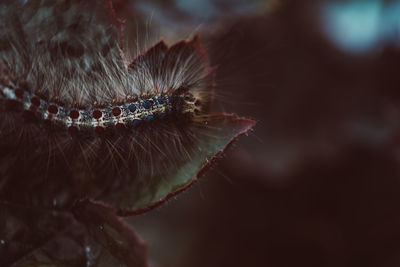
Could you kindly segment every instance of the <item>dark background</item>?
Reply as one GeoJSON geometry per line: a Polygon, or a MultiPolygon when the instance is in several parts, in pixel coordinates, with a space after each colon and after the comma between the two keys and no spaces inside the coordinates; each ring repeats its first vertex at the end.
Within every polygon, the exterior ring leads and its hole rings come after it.
{"type": "MultiPolygon", "coordinates": [[[[215,109],[236,113],[257,120],[255,130],[246,137],[242,137],[228,152],[223,160],[191,189],[149,213],[128,219],[149,246],[150,262],[153,266],[205,266],[209,267],[238,266],[400,266],[400,177],[399,173],[400,63],[400,21],[394,13],[399,1],[274,1],[265,11],[232,15],[215,27],[219,12],[226,13],[218,9],[210,21],[206,21],[202,36],[213,65],[218,65],[215,109]],[[324,24],[329,16],[329,4],[337,4],[343,14],[348,14],[343,27],[335,32],[324,24]],[[340,35],[347,27],[362,37],[340,35]],[[375,26],[376,34],[366,38],[364,32],[375,26]],[[378,13],[370,12],[374,8],[380,8],[378,13]]],[[[168,11],[173,13],[172,0],[168,11]]]]}

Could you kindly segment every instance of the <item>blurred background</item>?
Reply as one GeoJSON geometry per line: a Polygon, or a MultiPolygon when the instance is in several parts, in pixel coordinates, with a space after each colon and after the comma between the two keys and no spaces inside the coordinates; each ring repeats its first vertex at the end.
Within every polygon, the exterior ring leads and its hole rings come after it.
{"type": "Polygon", "coordinates": [[[141,32],[149,42],[155,39],[177,40],[199,33],[213,65],[218,66],[216,88],[215,110],[230,112],[258,121],[255,130],[235,143],[218,165],[189,190],[149,213],[128,219],[138,233],[149,245],[150,264],[155,267],[294,266],[400,266],[400,123],[400,1],[368,0],[333,1],[299,0],[170,0],[156,1],[135,1],[130,8],[115,5],[122,16],[135,18],[134,28],[141,24],[141,32]]]}

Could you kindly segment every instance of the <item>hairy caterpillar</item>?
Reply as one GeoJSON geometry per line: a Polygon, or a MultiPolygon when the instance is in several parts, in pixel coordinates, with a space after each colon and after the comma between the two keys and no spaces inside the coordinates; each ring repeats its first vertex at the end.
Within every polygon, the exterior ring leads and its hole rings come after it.
{"type": "MultiPolygon", "coordinates": [[[[165,66],[167,71],[178,72],[181,77],[167,77],[168,73],[155,73],[154,78],[146,75],[160,71],[153,66],[168,65],[170,53],[175,58],[174,50],[187,49],[185,46],[191,45],[195,47],[198,42],[196,38],[189,42],[183,42],[169,49],[162,41],[148,51],[146,55],[135,60],[128,68],[126,80],[121,85],[115,84],[115,88],[122,89],[121,93],[116,90],[102,93],[97,86],[85,88],[84,96],[79,99],[80,104],[73,105],[62,103],[58,100],[49,101],[47,97],[43,97],[43,83],[38,87],[31,89],[31,85],[23,78],[14,78],[14,74],[9,74],[7,66],[3,66],[0,88],[0,97],[4,102],[5,110],[21,111],[28,118],[37,119],[39,123],[45,123],[67,129],[72,132],[83,130],[100,133],[112,129],[129,129],[144,121],[148,121],[158,118],[165,118],[168,114],[177,113],[192,115],[200,114],[203,107],[201,103],[204,99],[201,92],[190,92],[189,89],[201,86],[203,77],[199,77],[193,80],[202,71],[196,69],[199,62],[190,57],[176,70],[170,70],[165,66]],[[114,104],[99,98],[98,94],[103,95],[107,93],[111,93],[114,104]],[[186,74],[181,72],[186,68],[193,68],[193,73],[186,74]],[[148,58],[155,57],[155,62],[149,62],[148,58]],[[114,100],[119,98],[122,103],[116,104],[114,100]],[[163,81],[158,84],[153,83],[158,79],[163,81]],[[88,95],[89,100],[82,100],[88,95]]],[[[49,61],[45,68],[57,68],[51,65],[53,62],[49,61]]],[[[68,90],[67,93],[77,94],[60,85],[62,90],[68,90]]],[[[181,51],[177,51],[178,56],[182,56],[181,51]]],[[[29,77],[35,80],[39,77],[29,77]]],[[[46,70],[39,70],[40,74],[46,70]]],[[[105,69],[104,72],[110,71],[105,69]]]]}
{"type": "Polygon", "coordinates": [[[0,56],[0,173],[2,180],[0,187],[0,198],[21,202],[33,201],[31,197],[15,196],[12,192],[39,191],[34,199],[38,204],[66,207],[78,198],[86,196],[112,203],[123,208],[129,208],[149,192],[158,197],[152,185],[159,184],[173,176],[194,175],[186,163],[195,162],[199,155],[209,156],[215,154],[212,146],[224,132],[220,122],[225,120],[209,114],[212,93],[214,69],[210,67],[205,53],[197,37],[168,46],[162,40],[129,63],[125,62],[119,36],[106,5],[110,1],[59,0],[55,1],[41,0],[2,0],[0,4],[0,56]],[[127,192],[123,198],[113,193],[117,192],[127,192]]]}

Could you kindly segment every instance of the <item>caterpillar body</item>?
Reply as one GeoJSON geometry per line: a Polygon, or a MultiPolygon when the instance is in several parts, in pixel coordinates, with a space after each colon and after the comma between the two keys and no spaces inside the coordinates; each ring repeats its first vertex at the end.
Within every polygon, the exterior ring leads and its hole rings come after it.
{"type": "MultiPolygon", "coordinates": [[[[202,161],[220,151],[238,132],[243,133],[253,126],[244,121],[239,125],[230,125],[234,134],[225,134],[223,127],[210,113],[215,69],[209,65],[208,59],[197,36],[168,46],[162,40],[142,53],[133,47],[121,48],[121,35],[107,7],[111,0],[0,0],[0,198],[17,203],[32,203],[44,206],[69,207],[77,198],[88,197],[114,204],[122,209],[142,206],[149,202],[138,203],[143,197],[152,194],[149,201],[156,201],[166,195],[158,192],[162,180],[178,179],[181,184],[183,177],[193,177],[203,165],[202,161]],[[25,196],[17,192],[35,192],[35,197],[25,196]],[[137,55],[128,63],[124,54],[137,55]]],[[[178,189],[172,185],[167,191],[178,189]]]]}
{"type": "MultiPolygon", "coordinates": [[[[75,132],[79,130],[101,133],[108,129],[120,129],[118,130],[130,129],[142,122],[163,118],[173,113],[178,113],[190,115],[201,113],[201,104],[200,99],[195,97],[188,89],[191,85],[188,84],[182,85],[177,89],[171,88],[154,88],[146,93],[143,93],[139,96],[135,94],[135,87],[133,87],[132,93],[126,97],[125,102],[120,104],[106,104],[100,105],[95,102],[89,107],[80,107],[49,101],[44,97],[37,94],[35,89],[30,90],[29,85],[25,80],[20,80],[13,78],[9,78],[7,69],[3,67],[0,83],[0,98],[4,103],[3,107],[7,110],[21,111],[25,115],[26,119],[37,120],[44,124],[58,126],[67,129],[71,132],[75,132]]],[[[165,43],[161,42],[147,53],[152,53],[153,50],[159,50],[154,53],[160,53],[165,54],[168,49],[165,43]]],[[[133,69],[138,63],[138,59],[128,67],[133,69]]],[[[198,41],[194,38],[188,45],[198,41]]],[[[139,63],[145,63],[145,60],[139,63]]]]}

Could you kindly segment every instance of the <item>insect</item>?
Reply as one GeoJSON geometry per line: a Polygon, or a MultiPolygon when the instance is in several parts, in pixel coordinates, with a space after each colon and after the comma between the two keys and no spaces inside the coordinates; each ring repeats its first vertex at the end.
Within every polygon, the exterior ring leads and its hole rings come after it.
{"type": "Polygon", "coordinates": [[[106,202],[124,209],[133,209],[157,201],[186,184],[202,169],[208,159],[219,153],[237,136],[249,130],[254,122],[229,116],[211,114],[210,110],[213,94],[215,69],[210,64],[198,36],[169,45],[161,41],[141,53],[131,46],[123,47],[123,29],[112,8],[111,1],[101,0],[1,0],[0,5],[0,116],[0,198],[17,203],[65,208],[71,206],[78,199],[85,197],[106,202]],[[138,55],[129,62],[124,54],[138,55]],[[24,198],[26,194],[17,192],[34,192],[24,198]]]}
{"type": "MultiPolygon", "coordinates": [[[[170,51],[163,41],[148,51],[146,55],[137,59],[128,66],[128,70],[125,74],[127,88],[122,84],[115,84],[116,87],[126,91],[118,92],[113,91],[105,92],[100,90],[101,86],[89,87],[82,85],[89,100],[78,99],[73,102],[78,104],[64,103],[58,98],[51,100],[41,92],[44,85],[32,88],[29,82],[23,78],[17,78],[9,72],[6,63],[2,68],[2,78],[0,86],[3,103],[5,110],[20,111],[27,119],[35,120],[39,123],[49,126],[53,125],[61,130],[67,130],[73,133],[83,131],[89,134],[102,133],[107,130],[132,130],[137,124],[147,121],[164,118],[171,114],[186,114],[190,116],[201,113],[203,105],[201,103],[202,99],[201,92],[192,93],[189,89],[196,86],[205,77],[199,77],[200,80],[190,80],[191,77],[184,77],[185,74],[181,73],[182,77],[167,77],[168,73],[160,73],[164,70],[153,69],[152,63],[158,66],[168,63],[169,55],[174,53],[173,49],[183,49],[179,46],[195,45],[198,41],[194,39],[190,42],[182,42],[170,51]],[[102,99],[97,95],[103,95],[107,93],[111,94],[112,103],[102,99]],[[149,62],[149,58],[158,57],[157,62],[149,62]],[[166,79],[173,79],[172,84],[168,87],[166,79]],[[159,84],[155,84],[153,79],[163,80],[159,84]],[[153,72],[150,77],[146,76],[153,72]]],[[[168,71],[181,71],[193,64],[199,63],[188,60],[183,66],[168,71]]],[[[31,78],[38,79],[38,77],[29,77],[31,78]]],[[[65,88],[60,90],[69,90],[65,88]]]]}

